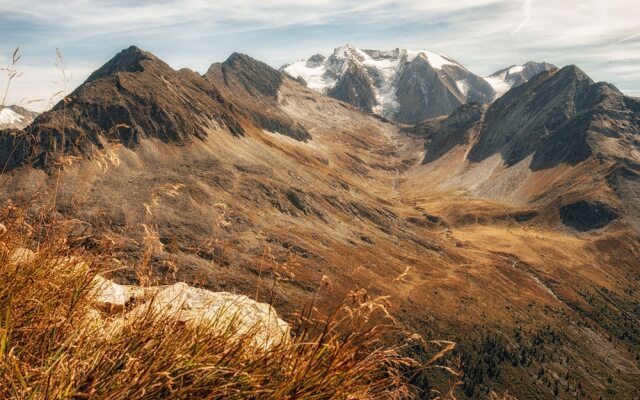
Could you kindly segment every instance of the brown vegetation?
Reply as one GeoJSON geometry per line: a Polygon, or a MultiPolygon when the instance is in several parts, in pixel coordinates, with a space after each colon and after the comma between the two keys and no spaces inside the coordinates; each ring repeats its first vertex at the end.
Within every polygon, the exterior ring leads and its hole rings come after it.
{"type": "Polygon", "coordinates": [[[395,328],[389,323],[377,323],[376,314],[386,311],[382,301],[356,293],[334,314],[320,320],[311,307],[299,315],[291,340],[267,349],[252,347],[253,332],[234,337],[230,332],[210,329],[208,325],[192,326],[177,323],[166,315],[149,313],[107,336],[95,318],[110,318],[92,306],[92,278],[99,272],[105,272],[99,265],[107,255],[96,258],[69,246],[66,240],[46,226],[31,225],[20,210],[10,206],[1,212],[0,252],[0,356],[0,397],[4,399],[134,399],[184,398],[237,399],[401,399],[413,397],[408,377],[420,368],[431,368],[454,347],[448,344],[424,365],[401,355],[402,348],[384,346],[381,339],[395,328]],[[27,247],[38,249],[32,255],[27,247]]]}

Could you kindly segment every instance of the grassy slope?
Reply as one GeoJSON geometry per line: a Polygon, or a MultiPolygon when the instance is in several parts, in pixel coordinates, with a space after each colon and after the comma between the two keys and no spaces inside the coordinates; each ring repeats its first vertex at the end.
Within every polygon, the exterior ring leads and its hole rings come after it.
{"type": "Polygon", "coordinates": [[[0,341],[0,397],[4,399],[117,399],[200,398],[223,399],[379,399],[408,398],[410,391],[407,372],[419,367],[416,361],[399,355],[401,349],[382,346],[380,340],[390,326],[369,323],[371,317],[385,308],[378,300],[365,300],[355,295],[350,303],[325,320],[315,320],[307,313],[295,326],[293,339],[267,350],[251,347],[251,334],[238,337],[201,326],[188,326],[178,323],[169,315],[149,314],[113,333],[106,334],[100,321],[111,317],[93,308],[91,298],[92,278],[100,269],[99,264],[110,255],[102,255],[99,260],[72,248],[46,224],[30,225],[17,208],[11,207],[1,212],[3,223],[0,227],[0,341]],[[20,257],[26,245],[38,249],[34,257],[20,257]]]}

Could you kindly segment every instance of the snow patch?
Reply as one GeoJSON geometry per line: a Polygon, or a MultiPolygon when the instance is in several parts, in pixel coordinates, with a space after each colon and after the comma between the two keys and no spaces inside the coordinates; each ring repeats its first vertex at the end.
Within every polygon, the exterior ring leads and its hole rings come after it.
{"type": "Polygon", "coordinates": [[[3,108],[0,112],[0,124],[13,124],[21,122],[24,118],[23,116],[17,113],[11,109],[9,108],[3,108]]]}
{"type": "Polygon", "coordinates": [[[487,83],[489,83],[496,93],[496,99],[503,95],[512,88],[513,82],[506,80],[506,72],[497,76],[490,76],[484,78],[487,83]]]}
{"type": "Polygon", "coordinates": [[[406,53],[408,62],[412,61],[416,58],[421,56],[425,58],[433,68],[437,69],[441,69],[444,65],[458,65],[457,63],[450,59],[444,56],[439,55],[425,50],[416,51],[406,49],[408,50],[402,50],[406,53]]]}
{"type": "Polygon", "coordinates": [[[300,60],[285,68],[284,71],[289,75],[295,78],[300,77],[306,81],[308,87],[314,90],[324,92],[335,84],[335,80],[327,76],[327,69],[324,64],[316,67],[308,67],[306,60],[300,60]]]}
{"type": "Polygon", "coordinates": [[[496,92],[495,100],[503,95],[514,86],[516,79],[513,79],[511,76],[523,72],[525,69],[525,65],[515,65],[494,74],[490,76],[484,78],[492,87],[496,92]]]}
{"type": "Polygon", "coordinates": [[[433,68],[440,69],[444,66],[447,65],[457,65],[456,63],[444,57],[434,53],[428,52],[422,52],[427,56],[427,60],[433,68]]]}
{"type": "Polygon", "coordinates": [[[524,70],[524,66],[520,65],[521,66],[514,66],[510,68],[509,69],[509,74],[513,74],[521,72],[524,70]]]}
{"type": "Polygon", "coordinates": [[[456,81],[456,84],[458,88],[462,95],[466,97],[468,95],[469,89],[469,85],[466,79],[462,79],[464,80],[460,80],[456,81]]]}
{"type": "Polygon", "coordinates": [[[367,57],[363,60],[363,64],[368,67],[377,70],[378,74],[378,81],[374,82],[374,92],[378,105],[372,109],[374,113],[385,115],[393,113],[399,106],[396,97],[396,92],[395,81],[400,65],[400,59],[383,53],[378,57],[372,57],[364,53],[367,57]]]}

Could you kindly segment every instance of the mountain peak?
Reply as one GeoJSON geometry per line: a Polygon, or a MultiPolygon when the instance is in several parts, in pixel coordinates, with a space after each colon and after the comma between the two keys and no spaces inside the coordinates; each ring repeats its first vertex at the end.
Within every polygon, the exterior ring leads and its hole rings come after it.
{"type": "Polygon", "coordinates": [[[234,52],[222,63],[216,63],[212,64],[207,72],[204,76],[209,80],[223,82],[227,85],[231,80],[235,80],[242,85],[245,90],[251,93],[256,91],[262,95],[275,98],[279,88],[283,80],[283,74],[268,65],[245,54],[234,52]]]}
{"type": "Polygon", "coordinates": [[[578,81],[587,81],[591,83],[594,83],[588,75],[581,69],[577,66],[573,64],[564,67],[560,69],[557,73],[559,77],[565,77],[570,79],[574,79],[578,81]]]}
{"type": "Polygon", "coordinates": [[[523,64],[524,67],[544,66],[551,68],[556,67],[552,64],[548,63],[545,61],[536,61],[530,60],[523,64]]]}
{"type": "Polygon", "coordinates": [[[145,51],[134,45],[132,45],[125,49],[124,49],[120,52],[117,54],[124,56],[135,56],[142,57],[149,54],[152,54],[145,51]]]}
{"type": "Polygon", "coordinates": [[[626,131],[635,132],[631,108],[627,99],[612,85],[605,83],[596,83],[583,71],[575,65],[569,65],[559,69],[554,69],[538,74],[527,82],[509,91],[489,107],[477,143],[469,154],[469,160],[475,162],[483,160],[496,153],[500,153],[506,165],[513,166],[531,155],[530,170],[540,170],[563,164],[575,165],[598,151],[591,135],[595,133],[612,137],[623,137],[625,133],[619,126],[626,126],[626,131]],[[611,122],[620,120],[628,117],[632,119],[618,125],[611,122]]]}
{"type": "Polygon", "coordinates": [[[346,45],[336,48],[333,53],[329,58],[330,60],[334,60],[333,62],[337,62],[335,60],[343,60],[345,59],[350,60],[354,60],[360,62],[364,61],[367,57],[367,54],[360,49],[350,44],[346,44],[346,45]]]}
{"type": "Polygon", "coordinates": [[[233,53],[225,62],[212,64],[203,77],[232,98],[238,101],[243,110],[256,126],[271,132],[276,132],[304,142],[312,137],[301,125],[297,124],[278,108],[278,93],[284,82],[284,74],[274,69],[268,65],[247,55],[239,53],[233,53]]]}
{"type": "Polygon", "coordinates": [[[352,44],[348,43],[346,43],[346,44],[335,49],[334,52],[345,51],[349,50],[350,51],[355,51],[359,50],[357,47],[352,44]]]}
{"type": "Polygon", "coordinates": [[[282,67],[282,71],[304,83],[310,88],[351,104],[367,112],[372,112],[394,121],[413,124],[421,122],[427,118],[451,113],[457,107],[467,101],[487,102],[493,100],[495,93],[489,84],[480,77],[473,74],[452,58],[422,49],[417,51],[399,48],[388,50],[362,49],[348,43],[335,49],[328,58],[318,54],[282,67]]]}
{"type": "Polygon", "coordinates": [[[107,76],[112,75],[118,72],[140,72],[144,70],[143,63],[146,61],[160,61],[156,56],[133,45],[116,54],[115,56],[100,68],[91,74],[85,83],[88,83],[107,76]]]}
{"type": "MultiPolygon", "coordinates": [[[[40,167],[49,167],[58,157],[70,155],[91,157],[108,142],[119,143],[133,150],[146,139],[157,139],[166,143],[182,145],[205,139],[212,131],[211,127],[223,129],[234,135],[241,135],[245,132],[241,122],[244,116],[238,114],[237,108],[228,100],[208,81],[198,74],[174,70],[152,54],[132,46],[120,52],[90,76],[86,82],[78,87],[66,101],[62,101],[49,111],[42,114],[25,130],[21,146],[6,164],[11,168],[30,163],[40,167]]],[[[0,147],[14,145],[6,139],[0,138],[0,147]]]]}
{"type": "Polygon", "coordinates": [[[260,62],[256,60],[246,54],[237,52],[234,52],[222,63],[229,66],[233,66],[237,64],[238,63],[258,63],[260,62]]]}

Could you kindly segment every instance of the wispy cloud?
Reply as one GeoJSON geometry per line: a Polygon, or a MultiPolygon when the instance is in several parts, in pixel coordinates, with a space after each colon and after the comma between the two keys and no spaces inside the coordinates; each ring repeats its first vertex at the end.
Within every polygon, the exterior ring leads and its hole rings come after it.
{"type": "Polygon", "coordinates": [[[131,44],[136,44],[155,53],[175,67],[189,67],[202,71],[212,62],[222,60],[233,51],[245,52],[275,66],[319,52],[328,52],[347,41],[363,47],[380,48],[426,48],[452,56],[479,74],[488,74],[501,67],[534,59],[561,64],[577,63],[597,80],[609,80],[621,88],[635,94],[640,85],[632,67],[640,64],[640,25],[637,18],[640,13],[640,2],[632,0],[429,0],[224,0],[68,0],[63,3],[45,0],[0,0],[0,52],[7,53],[20,44],[30,73],[24,75],[16,97],[43,98],[49,93],[54,48],[61,48],[75,77],[73,83],[80,83],[92,69],[100,66],[118,50],[131,44]]]}
{"type": "Polygon", "coordinates": [[[616,43],[616,44],[620,44],[636,39],[640,39],[640,32],[635,34],[634,34],[624,38],[617,42],[616,43]]]}
{"type": "Polygon", "coordinates": [[[529,22],[531,19],[533,0],[524,0],[523,3],[523,10],[525,17],[523,21],[516,28],[513,32],[513,33],[517,33],[521,31],[529,22]]]}

